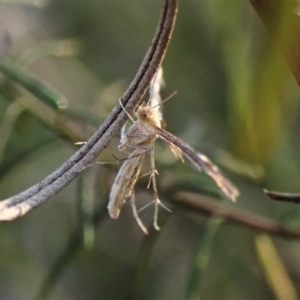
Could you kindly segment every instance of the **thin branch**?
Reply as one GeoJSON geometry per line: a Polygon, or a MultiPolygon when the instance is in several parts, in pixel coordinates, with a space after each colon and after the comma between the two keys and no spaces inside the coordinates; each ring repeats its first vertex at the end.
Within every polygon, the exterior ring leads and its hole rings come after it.
{"type": "Polygon", "coordinates": [[[247,212],[238,208],[228,205],[229,204],[218,203],[215,201],[208,200],[203,197],[193,193],[187,192],[180,192],[175,195],[173,199],[177,202],[197,210],[201,212],[209,215],[213,215],[220,218],[220,217],[247,227],[268,233],[268,234],[275,235],[285,238],[295,238],[300,239],[300,230],[296,230],[288,228],[273,220],[263,216],[253,213],[247,212]]]}
{"type": "MultiPolygon", "coordinates": [[[[123,125],[127,117],[118,103],[111,113],[93,136],[88,140],[86,144],[58,169],[39,183],[31,187],[25,191],[0,202],[0,220],[12,220],[25,214],[29,211],[60,191],[79,175],[79,173],[89,165],[109,143],[112,138],[123,125]]],[[[136,76],[125,93],[121,98],[122,103],[128,112],[132,112],[145,93],[151,81],[161,64],[167,49],[174,25],[177,12],[177,0],[165,0],[161,15],[156,32],[149,49],[138,71],[136,76]]]]}
{"type": "Polygon", "coordinates": [[[280,201],[286,202],[290,202],[300,204],[300,194],[288,193],[273,191],[269,191],[271,190],[264,189],[264,192],[270,199],[280,201]]]}

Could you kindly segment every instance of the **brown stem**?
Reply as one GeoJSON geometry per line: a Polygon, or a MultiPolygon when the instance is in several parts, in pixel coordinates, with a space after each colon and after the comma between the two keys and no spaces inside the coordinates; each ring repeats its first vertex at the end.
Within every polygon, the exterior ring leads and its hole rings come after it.
{"type": "Polygon", "coordinates": [[[192,193],[188,192],[180,192],[174,195],[174,200],[181,204],[186,205],[201,212],[206,214],[224,218],[230,221],[232,221],[244,226],[245,226],[271,234],[286,238],[300,238],[300,230],[296,230],[285,227],[273,220],[253,213],[247,212],[238,208],[214,201],[205,199],[204,197],[197,194],[192,193]]]}
{"type": "Polygon", "coordinates": [[[300,194],[287,193],[281,192],[272,191],[265,189],[264,188],[264,192],[270,199],[280,201],[287,202],[291,202],[299,204],[300,202],[300,194]]]}

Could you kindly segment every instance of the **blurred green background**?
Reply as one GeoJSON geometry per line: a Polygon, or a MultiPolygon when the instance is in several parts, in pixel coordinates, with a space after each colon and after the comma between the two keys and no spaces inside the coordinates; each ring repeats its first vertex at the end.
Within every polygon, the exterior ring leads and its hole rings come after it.
{"type": "MultiPolygon", "coordinates": [[[[263,299],[293,299],[300,290],[300,244],[296,241],[262,236],[257,232],[216,219],[210,219],[194,211],[184,209],[171,200],[175,191],[193,191],[217,201],[222,201],[217,188],[209,178],[176,160],[164,145],[158,141],[156,150],[159,191],[163,202],[173,210],[172,214],[160,209],[161,231],[145,236],[133,219],[130,206],[126,204],[118,220],[111,220],[106,211],[109,189],[120,166],[96,165],[86,170],[68,187],[29,214],[12,222],[0,224],[0,299],[263,299]]],[[[248,0],[191,0],[179,2],[179,13],[173,37],[163,65],[166,85],[162,92],[165,98],[176,89],[177,95],[164,105],[164,115],[168,130],[208,156],[219,165],[241,191],[241,196],[235,206],[273,219],[295,228],[300,227],[300,208],[292,204],[273,202],[263,195],[262,188],[295,192],[300,191],[299,89],[282,56],[275,48],[265,27],[248,0]]],[[[39,0],[9,1],[0,1],[0,30],[6,30],[11,35],[12,45],[0,72],[0,198],[4,199],[21,191],[38,182],[57,168],[78,149],[74,142],[87,140],[106,117],[135,75],[153,36],[162,5],[162,1],[80,0],[39,0]],[[55,109],[54,98],[58,100],[63,109],[55,109]],[[42,92],[33,96],[31,88],[35,91],[39,88],[42,92]]],[[[151,191],[146,189],[147,177],[138,181],[136,199],[140,206],[151,200],[151,191]]],[[[118,140],[117,136],[98,161],[113,161],[111,154],[122,156],[117,150],[118,140]]],[[[142,219],[151,228],[153,207],[141,212],[142,219]]]]}

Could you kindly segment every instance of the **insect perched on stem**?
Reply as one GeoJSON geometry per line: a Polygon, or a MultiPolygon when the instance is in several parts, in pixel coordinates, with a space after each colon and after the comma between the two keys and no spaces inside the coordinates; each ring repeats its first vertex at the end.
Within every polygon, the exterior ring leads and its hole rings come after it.
{"type": "Polygon", "coordinates": [[[153,201],[155,210],[153,225],[159,231],[158,220],[158,209],[160,205],[167,209],[159,200],[156,181],[157,172],[155,168],[154,151],[154,142],[156,138],[160,138],[164,140],[175,156],[183,160],[185,158],[200,171],[203,171],[213,179],[228,199],[235,201],[239,195],[239,191],[220,171],[218,167],[211,162],[207,157],[202,154],[198,153],[188,145],[175,136],[165,130],[161,126],[162,116],[159,107],[161,102],[159,93],[162,81],[162,71],[160,70],[150,88],[150,98],[148,102],[139,105],[135,113],[136,121],[128,114],[120,101],[120,105],[125,111],[133,123],[125,133],[125,124],[122,129],[120,143],[118,147],[121,152],[129,148],[135,149],[125,160],[118,173],[111,189],[109,200],[108,208],[111,218],[118,218],[122,207],[130,196],[134,216],[142,230],[146,233],[148,232],[139,217],[133,193],[134,186],[139,176],[145,155],[149,152],[151,161],[150,172],[150,178],[148,186],[152,185],[154,197],[153,201]]]}

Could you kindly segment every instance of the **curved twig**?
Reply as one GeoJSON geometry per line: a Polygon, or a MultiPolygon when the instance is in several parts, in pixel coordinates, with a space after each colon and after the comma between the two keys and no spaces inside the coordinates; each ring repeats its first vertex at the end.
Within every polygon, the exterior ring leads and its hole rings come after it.
{"type": "Polygon", "coordinates": [[[297,203],[295,204],[300,204],[300,194],[292,193],[280,192],[264,189],[263,191],[270,199],[279,201],[297,203]]]}
{"type": "Polygon", "coordinates": [[[247,212],[238,208],[214,201],[208,200],[201,196],[200,195],[188,192],[178,192],[173,198],[177,203],[182,204],[201,212],[207,214],[212,215],[226,219],[247,227],[265,232],[272,235],[276,235],[285,238],[295,238],[300,239],[300,230],[289,228],[269,218],[253,213],[247,212]]]}
{"type": "MultiPolygon", "coordinates": [[[[95,133],[79,151],[78,151],[57,170],[40,182],[21,193],[0,202],[0,220],[4,221],[12,220],[25,214],[57,193],[78,176],[80,172],[86,168],[99,154],[109,143],[112,138],[124,123],[127,117],[118,103],[109,116],[95,133]]],[[[177,11],[177,0],[164,0],[164,4],[156,32],[148,51],[134,79],[125,93],[121,98],[122,103],[128,112],[132,112],[145,93],[151,81],[158,69],[163,59],[170,40],[176,17],[177,11]]]]}

